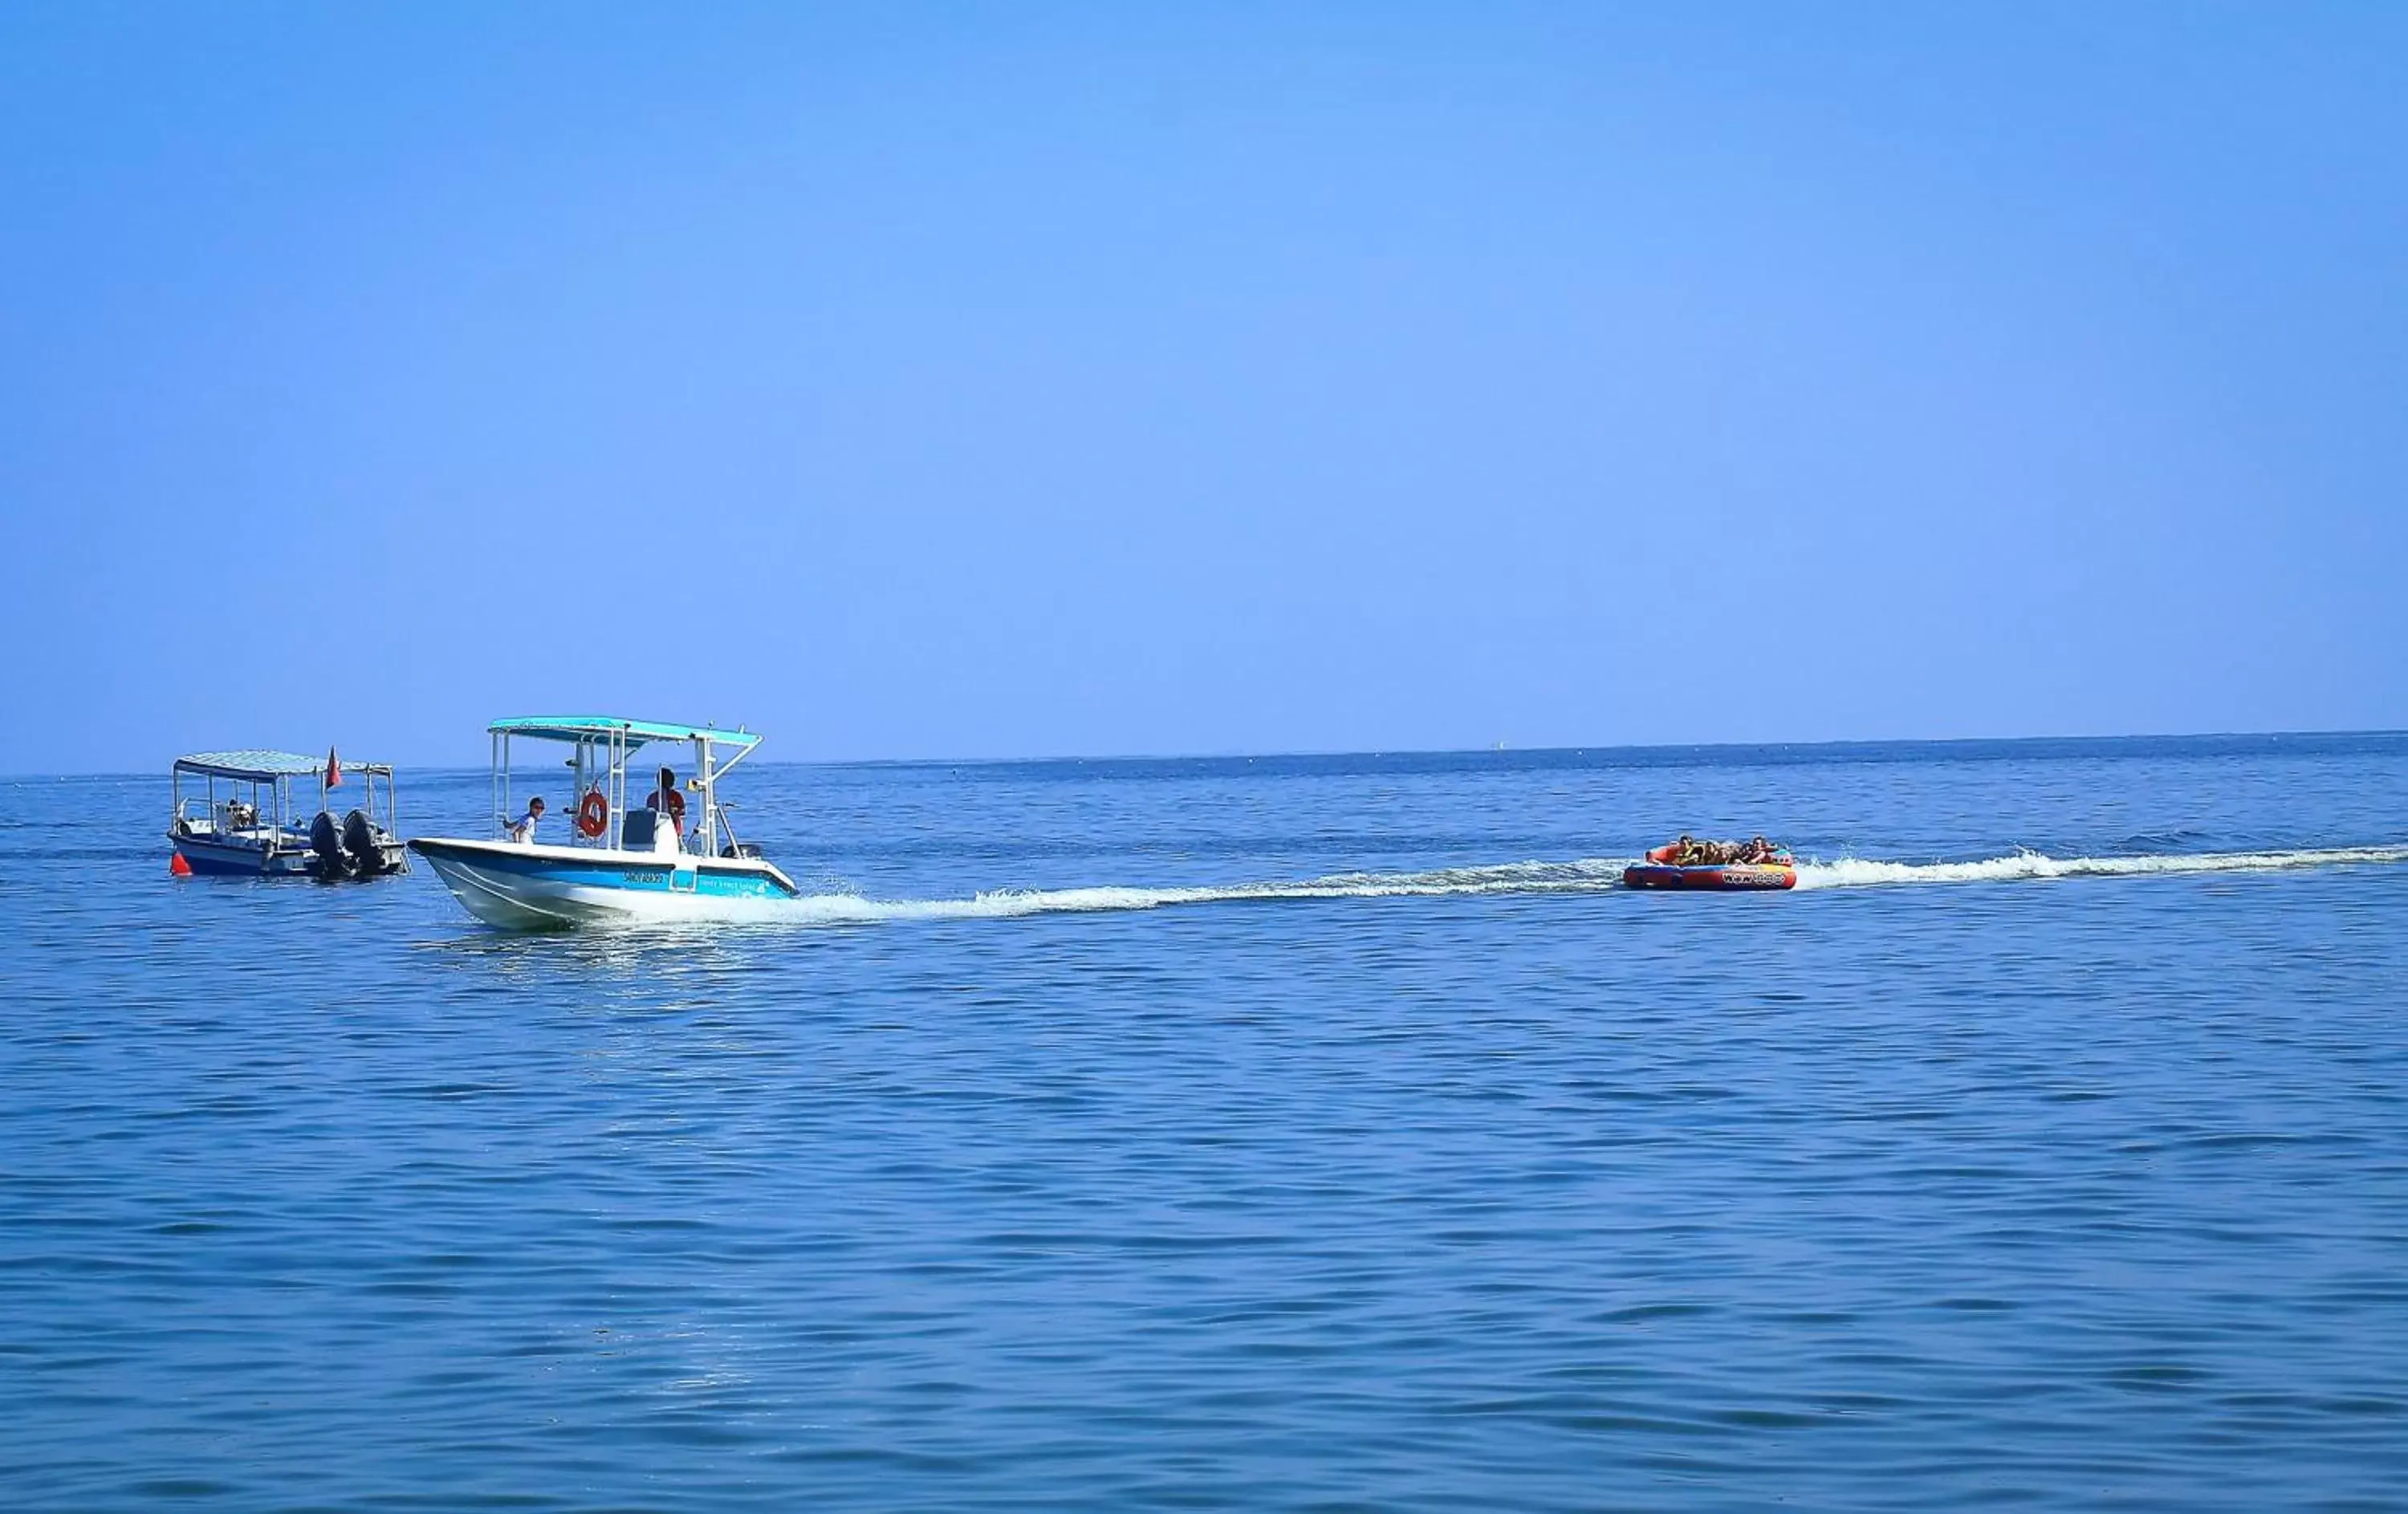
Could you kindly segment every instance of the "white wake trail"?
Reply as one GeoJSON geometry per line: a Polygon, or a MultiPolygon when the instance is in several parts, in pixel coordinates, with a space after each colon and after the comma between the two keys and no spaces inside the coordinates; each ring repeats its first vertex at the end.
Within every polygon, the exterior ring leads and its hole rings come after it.
{"type": "Polygon", "coordinates": [[[1992,882],[2077,877],[2272,871],[2349,865],[2380,865],[2408,862],[2408,845],[2245,852],[2057,858],[2029,851],[1976,861],[1919,863],[1853,858],[1799,863],[1799,889],[1923,884],[1992,882]]]}
{"type": "MultiPolygon", "coordinates": [[[[1402,897],[1592,893],[1621,890],[1623,870],[1637,858],[1510,863],[1408,872],[1349,872],[1300,880],[1152,887],[1103,886],[1050,889],[999,889],[960,898],[882,900],[850,892],[831,892],[781,901],[677,901],[678,909],[655,916],[631,916],[629,924],[819,926],[1016,917],[1050,914],[1132,912],[1199,904],[1402,897]]],[[[2408,863],[2408,845],[2248,852],[2058,858],[2029,851],[1973,861],[1923,862],[1849,858],[1798,863],[1799,890],[1928,884],[2004,882],[2080,877],[2268,871],[2408,863]]]]}
{"type": "Polygon", "coordinates": [[[1125,912],[1204,903],[1517,893],[1529,894],[1592,892],[1621,887],[1622,870],[1636,858],[1599,858],[1563,862],[1527,862],[1399,873],[1345,873],[1303,880],[1160,887],[1113,887],[984,891],[961,900],[879,901],[847,893],[811,896],[775,905],[783,916],[822,923],[1008,917],[1054,913],[1125,912]]]}

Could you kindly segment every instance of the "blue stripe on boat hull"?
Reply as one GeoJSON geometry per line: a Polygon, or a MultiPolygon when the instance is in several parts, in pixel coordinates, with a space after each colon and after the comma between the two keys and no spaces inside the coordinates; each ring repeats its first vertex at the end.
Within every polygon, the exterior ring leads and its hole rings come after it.
{"type": "Polygon", "coordinates": [[[624,853],[567,856],[500,844],[421,838],[409,845],[426,858],[464,907],[481,921],[510,929],[554,929],[587,924],[708,917],[712,906],[741,901],[775,901],[797,896],[800,892],[771,865],[758,861],[624,853]]]}

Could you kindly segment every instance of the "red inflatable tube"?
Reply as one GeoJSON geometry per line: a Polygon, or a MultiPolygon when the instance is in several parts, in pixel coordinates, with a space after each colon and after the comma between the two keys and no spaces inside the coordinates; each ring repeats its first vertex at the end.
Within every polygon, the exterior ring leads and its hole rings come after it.
{"type": "Polygon", "coordinates": [[[1669,861],[1675,849],[1668,845],[1649,852],[1645,862],[1626,868],[1623,880],[1627,887],[1738,891],[1793,889],[1798,882],[1794,864],[1784,858],[1770,863],[1739,863],[1713,865],[1679,865],[1669,861]]]}

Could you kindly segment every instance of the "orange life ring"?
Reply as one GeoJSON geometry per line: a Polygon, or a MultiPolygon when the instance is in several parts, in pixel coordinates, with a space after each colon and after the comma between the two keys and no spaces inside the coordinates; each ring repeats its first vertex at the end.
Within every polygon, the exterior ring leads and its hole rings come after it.
{"type": "Polygon", "coordinates": [[[579,833],[590,839],[601,836],[607,828],[609,812],[608,800],[599,786],[587,790],[580,803],[577,815],[576,824],[579,833]]]}

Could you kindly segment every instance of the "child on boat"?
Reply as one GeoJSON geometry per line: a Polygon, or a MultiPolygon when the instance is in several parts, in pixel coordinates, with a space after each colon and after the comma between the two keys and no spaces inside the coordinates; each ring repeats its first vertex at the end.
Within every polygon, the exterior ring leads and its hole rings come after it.
{"type": "Polygon", "coordinates": [[[545,812],[545,802],[540,796],[530,799],[526,812],[521,818],[505,826],[506,839],[517,844],[531,845],[535,844],[538,825],[545,812]]]}

